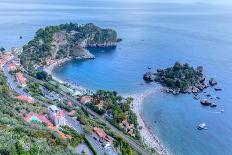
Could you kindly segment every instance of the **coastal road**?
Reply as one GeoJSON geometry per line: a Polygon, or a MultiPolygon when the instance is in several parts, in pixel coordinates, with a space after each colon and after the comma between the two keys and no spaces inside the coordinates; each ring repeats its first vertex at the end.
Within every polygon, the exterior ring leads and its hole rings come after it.
{"type": "MultiPolygon", "coordinates": [[[[148,155],[152,153],[148,153],[148,151],[144,149],[142,145],[137,141],[133,139],[127,135],[126,135],[121,131],[109,123],[106,119],[101,116],[84,105],[83,105],[74,98],[71,96],[67,94],[61,90],[57,91],[57,92],[64,96],[71,101],[77,106],[82,107],[90,114],[94,116],[100,120],[100,121],[104,122],[107,126],[109,128],[119,136],[121,137],[128,143],[138,152],[143,155],[148,155]]],[[[44,82],[33,77],[28,75],[29,74],[25,74],[26,77],[31,80],[38,83],[43,84],[44,84],[44,82]]],[[[158,154],[157,152],[156,154],[158,154]]]]}
{"type": "Polygon", "coordinates": [[[28,96],[28,94],[22,89],[24,88],[19,88],[15,81],[13,80],[15,80],[13,76],[9,73],[8,66],[8,64],[12,62],[14,60],[14,56],[13,58],[8,61],[8,62],[4,64],[2,68],[3,68],[3,72],[7,79],[8,86],[17,93],[24,96],[28,96]]]}

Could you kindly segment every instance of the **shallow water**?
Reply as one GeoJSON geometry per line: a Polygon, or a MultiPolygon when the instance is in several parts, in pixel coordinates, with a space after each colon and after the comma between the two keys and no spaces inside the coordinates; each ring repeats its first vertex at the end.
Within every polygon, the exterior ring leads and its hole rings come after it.
{"type": "Polygon", "coordinates": [[[172,65],[175,61],[188,62],[193,66],[202,65],[204,66],[207,77],[215,77],[223,91],[218,93],[211,90],[215,95],[221,97],[217,108],[213,109],[202,107],[199,102],[192,99],[192,95],[184,95],[176,96],[160,93],[153,94],[146,98],[143,109],[143,117],[152,129],[157,132],[161,140],[172,154],[232,154],[232,107],[231,103],[232,71],[232,6],[228,5],[220,5],[201,3],[166,3],[142,2],[108,1],[104,0],[98,1],[83,0],[79,1],[43,0],[39,1],[35,0],[29,1],[4,0],[0,2],[1,9],[0,12],[0,46],[8,47],[21,45],[25,43],[34,36],[35,31],[41,27],[68,22],[86,23],[92,22],[100,26],[115,29],[123,40],[115,49],[90,49],[92,53],[96,56],[96,60],[80,61],[72,61],[57,69],[55,73],[59,78],[72,80],[72,81],[91,89],[103,89],[116,90],[123,94],[143,92],[157,86],[156,84],[144,84],[142,77],[148,66],[152,67],[152,71],[160,67],[166,67],[172,65]],[[208,126],[208,130],[200,131],[196,130],[196,126],[201,122],[205,122],[208,126]],[[225,114],[218,113],[221,109],[225,109],[225,114]],[[22,40],[18,39],[20,35],[24,36],[22,40]]]}

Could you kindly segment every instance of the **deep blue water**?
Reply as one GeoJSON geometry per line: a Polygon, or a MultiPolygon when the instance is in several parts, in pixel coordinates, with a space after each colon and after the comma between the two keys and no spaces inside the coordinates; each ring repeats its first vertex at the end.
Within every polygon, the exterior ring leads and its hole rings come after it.
{"type": "MultiPolygon", "coordinates": [[[[232,154],[232,93],[231,89],[232,85],[232,6],[228,5],[200,3],[165,3],[123,1],[111,1],[103,0],[99,1],[89,0],[73,1],[49,0],[32,0],[29,2],[25,0],[20,1],[14,0],[2,0],[0,3],[1,8],[0,13],[0,46],[9,47],[22,45],[31,39],[37,29],[44,26],[70,22],[85,23],[92,22],[102,27],[115,29],[123,40],[115,49],[91,49],[92,53],[96,56],[96,60],[80,61],[72,61],[66,64],[62,67],[56,70],[56,74],[59,78],[72,80],[72,81],[91,89],[103,89],[116,90],[123,94],[142,92],[148,89],[153,89],[158,85],[140,85],[143,83],[142,76],[149,65],[154,70],[159,67],[166,67],[172,65],[176,61],[187,62],[194,66],[203,65],[207,76],[216,78],[223,92],[215,92],[209,89],[212,94],[221,97],[217,108],[213,109],[202,107],[199,102],[192,99],[192,95],[183,95],[175,96],[167,94],[158,93],[151,95],[145,99],[142,113],[144,118],[149,125],[158,135],[171,154],[192,154],[196,155],[201,154],[211,155],[232,154]],[[208,130],[202,131],[196,130],[196,125],[204,121],[208,126],[208,130]],[[225,109],[225,113],[220,113],[220,109],[225,109]],[[23,39],[19,40],[19,35],[23,35],[23,39]]],[[[220,0],[214,0],[214,2],[220,2],[220,0]]]]}

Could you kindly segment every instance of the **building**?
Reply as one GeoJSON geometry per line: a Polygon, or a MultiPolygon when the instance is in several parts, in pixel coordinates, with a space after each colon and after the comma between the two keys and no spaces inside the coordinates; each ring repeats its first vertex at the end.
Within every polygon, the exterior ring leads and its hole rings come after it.
{"type": "Polygon", "coordinates": [[[104,131],[103,129],[96,127],[93,128],[94,133],[96,133],[99,138],[99,140],[103,142],[103,143],[106,142],[109,144],[112,144],[112,138],[107,135],[104,131]]]}
{"type": "Polygon", "coordinates": [[[48,128],[54,131],[55,131],[64,139],[66,138],[71,139],[71,136],[69,135],[64,134],[63,132],[59,131],[59,129],[52,124],[48,119],[47,116],[43,115],[40,115],[36,113],[30,113],[25,117],[25,121],[28,123],[34,123],[32,122],[41,123],[46,123],[48,128]]]}
{"type": "Polygon", "coordinates": [[[29,103],[34,103],[34,100],[30,97],[19,95],[20,96],[16,96],[15,98],[22,101],[29,103]]]}
{"type": "Polygon", "coordinates": [[[15,71],[17,68],[16,64],[12,63],[11,62],[8,66],[8,70],[13,71],[15,71]]]}
{"type": "Polygon", "coordinates": [[[21,72],[17,72],[19,73],[16,73],[16,78],[19,84],[23,87],[27,86],[27,80],[21,72]]]}
{"type": "Polygon", "coordinates": [[[56,107],[58,106],[52,105],[48,107],[48,112],[50,120],[54,123],[55,126],[59,126],[67,124],[65,122],[65,115],[64,111],[58,108],[56,107]]]}
{"type": "Polygon", "coordinates": [[[80,102],[82,104],[86,104],[91,102],[92,98],[91,96],[82,96],[80,102]]]}

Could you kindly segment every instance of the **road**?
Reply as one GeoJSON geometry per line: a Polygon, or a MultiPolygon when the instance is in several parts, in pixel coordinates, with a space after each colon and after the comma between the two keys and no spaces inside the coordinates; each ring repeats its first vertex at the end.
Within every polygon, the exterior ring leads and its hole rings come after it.
{"type": "Polygon", "coordinates": [[[30,95],[26,93],[23,89],[24,88],[19,88],[17,84],[16,84],[14,80],[15,80],[9,72],[8,68],[8,64],[12,62],[14,60],[14,56],[13,58],[9,60],[6,64],[4,64],[2,68],[3,68],[3,72],[4,74],[7,78],[7,82],[10,88],[15,91],[15,92],[24,96],[28,96],[30,95]]]}
{"type": "MultiPolygon", "coordinates": [[[[108,122],[107,120],[98,114],[87,107],[79,103],[76,99],[62,91],[63,90],[61,90],[57,92],[64,96],[71,101],[77,106],[85,108],[87,112],[94,116],[107,125],[108,129],[109,128],[115,133],[119,136],[121,137],[127,142],[138,152],[143,155],[147,155],[149,154],[138,142],[127,135],[126,135],[108,122]]],[[[21,95],[27,96],[31,96],[30,95],[26,93],[23,89],[18,88],[14,81],[14,80],[11,75],[10,75],[8,70],[7,65],[15,59],[15,56],[7,62],[3,67],[3,71],[5,75],[7,78],[8,83],[11,88],[12,89],[16,92],[21,95]]],[[[67,120],[68,124],[78,132],[83,132],[82,128],[74,122],[76,121],[71,118],[67,117],[67,120]]],[[[42,84],[44,84],[44,82],[33,77],[28,75],[27,73],[23,74],[29,79],[35,82],[42,84]]],[[[44,106],[48,107],[49,105],[38,100],[35,100],[39,103],[43,106],[44,106]]]]}
{"type": "MultiPolygon", "coordinates": [[[[14,56],[13,58],[9,60],[6,64],[3,65],[3,72],[7,79],[7,82],[10,88],[18,94],[20,95],[27,96],[31,96],[31,95],[23,90],[23,88],[19,88],[17,83],[16,83],[14,78],[9,72],[8,68],[8,64],[10,64],[15,58],[14,56]]],[[[83,129],[80,123],[75,120],[66,114],[65,117],[65,119],[66,125],[73,129],[80,134],[85,134],[83,129]]],[[[91,135],[86,135],[86,136],[88,140],[91,144],[91,145],[95,147],[95,149],[99,155],[101,155],[105,154],[104,150],[101,146],[97,146],[95,142],[95,141],[91,135]]],[[[45,107],[49,107],[50,105],[39,100],[35,99],[34,99],[36,102],[45,107]]],[[[32,78],[26,74],[25,75],[26,77],[30,79],[32,78]]],[[[43,82],[37,80],[36,82],[43,82]]],[[[33,80],[35,81],[35,79],[33,80]]]]}
{"type": "MultiPolygon", "coordinates": [[[[107,127],[111,129],[117,135],[121,137],[127,142],[138,152],[143,155],[148,155],[152,153],[148,153],[138,142],[127,135],[126,135],[121,131],[112,125],[104,118],[98,114],[87,107],[83,105],[74,98],[71,96],[67,94],[61,90],[57,91],[57,92],[64,96],[71,101],[77,106],[82,107],[90,114],[94,116],[107,125],[107,127]]],[[[44,84],[44,82],[28,75],[26,73],[25,75],[26,77],[31,80],[38,83],[43,84],[44,84]]]]}

